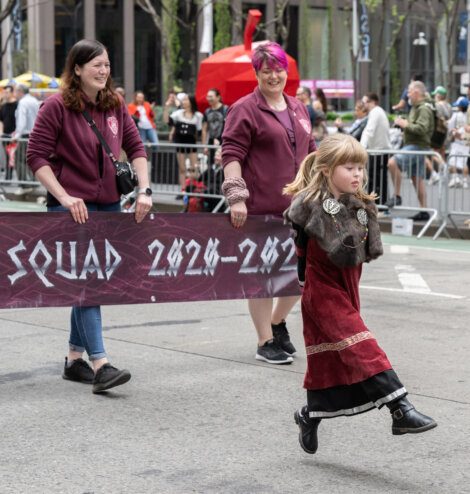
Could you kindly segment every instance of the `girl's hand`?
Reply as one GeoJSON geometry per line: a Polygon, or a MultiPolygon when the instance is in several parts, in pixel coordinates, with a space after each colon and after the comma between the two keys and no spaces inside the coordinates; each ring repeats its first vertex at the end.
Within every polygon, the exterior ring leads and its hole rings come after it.
{"type": "Polygon", "coordinates": [[[135,219],[137,223],[141,223],[145,217],[152,207],[153,203],[151,197],[144,194],[138,194],[136,200],[135,215],[135,219]]]}
{"type": "Polygon", "coordinates": [[[60,199],[60,202],[62,206],[69,210],[75,222],[80,224],[84,224],[88,219],[88,212],[87,208],[83,199],[67,195],[60,199]]]}
{"type": "Polygon", "coordinates": [[[247,217],[247,207],[244,201],[233,204],[230,208],[230,217],[232,226],[236,228],[241,228],[246,221],[247,217]]]}

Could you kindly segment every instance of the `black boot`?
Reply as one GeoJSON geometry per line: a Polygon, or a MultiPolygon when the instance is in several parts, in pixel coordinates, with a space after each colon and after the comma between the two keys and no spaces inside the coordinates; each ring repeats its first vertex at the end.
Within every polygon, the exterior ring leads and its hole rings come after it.
{"type": "Polygon", "coordinates": [[[302,448],[306,453],[315,454],[318,448],[318,442],[317,431],[321,419],[318,418],[314,419],[308,417],[307,407],[303,407],[294,413],[294,418],[296,423],[299,427],[299,442],[302,448]]]}
{"type": "Polygon", "coordinates": [[[437,424],[432,418],[425,415],[416,410],[406,397],[404,397],[386,405],[390,410],[393,419],[392,428],[392,435],[400,435],[408,433],[420,433],[431,429],[437,426],[437,424]]]}

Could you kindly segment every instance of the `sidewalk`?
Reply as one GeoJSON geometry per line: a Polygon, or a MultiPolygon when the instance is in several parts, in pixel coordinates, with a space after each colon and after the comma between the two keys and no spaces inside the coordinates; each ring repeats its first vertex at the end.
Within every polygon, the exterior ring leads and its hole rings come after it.
{"type": "Polygon", "coordinates": [[[298,445],[293,413],[306,399],[301,386],[305,365],[299,305],[288,320],[293,340],[301,354],[291,366],[271,366],[255,361],[255,338],[244,301],[104,307],[103,316],[107,349],[115,365],[129,368],[133,376],[129,383],[104,395],[93,395],[89,386],[65,381],[60,376],[66,344],[69,313],[68,309],[0,310],[0,341],[3,351],[0,373],[0,477],[2,494],[42,493],[79,494],[200,494],[395,493],[462,493],[470,491],[468,466],[470,413],[469,306],[468,282],[470,255],[457,249],[449,257],[439,250],[410,247],[408,254],[397,254],[387,245],[384,260],[365,266],[363,284],[399,288],[394,269],[397,263],[408,263],[417,268],[434,292],[464,293],[463,300],[396,291],[362,290],[363,317],[389,356],[416,406],[436,419],[440,427],[422,435],[392,436],[388,410],[374,411],[356,417],[322,421],[319,431],[320,448],[315,456],[306,455],[298,445]]]}

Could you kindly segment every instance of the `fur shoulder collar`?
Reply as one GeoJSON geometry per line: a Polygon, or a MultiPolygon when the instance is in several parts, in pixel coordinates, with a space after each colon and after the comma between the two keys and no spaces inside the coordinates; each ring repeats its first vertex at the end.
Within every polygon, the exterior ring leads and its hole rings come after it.
{"type": "Polygon", "coordinates": [[[383,251],[377,219],[377,208],[372,201],[363,202],[352,194],[344,194],[338,199],[339,209],[334,218],[323,209],[323,201],[319,200],[305,202],[305,194],[300,194],[294,198],[290,207],[284,214],[287,221],[294,223],[303,229],[308,236],[315,239],[322,249],[327,253],[330,260],[339,267],[354,266],[382,255],[383,251]],[[360,223],[358,219],[358,212],[361,208],[366,211],[368,220],[367,227],[360,223]]]}

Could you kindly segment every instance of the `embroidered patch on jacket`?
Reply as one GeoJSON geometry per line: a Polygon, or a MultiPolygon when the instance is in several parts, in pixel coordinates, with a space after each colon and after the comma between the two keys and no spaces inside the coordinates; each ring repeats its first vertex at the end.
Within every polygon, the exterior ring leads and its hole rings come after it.
{"type": "Polygon", "coordinates": [[[311,128],[310,123],[308,120],[304,119],[299,119],[300,124],[301,124],[306,132],[306,133],[310,135],[311,131],[311,128]]]}
{"type": "Polygon", "coordinates": [[[328,351],[341,351],[351,346],[368,339],[374,339],[374,336],[368,331],[363,331],[347,338],[336,343],[324,343],[317,345],[307,346],[306,351],[307,355],[311,355],[328,351]]]}
{"type": "Polygon", "coordinates": [[[117,136],[119,128],[118,122],[116,117],[114,116],[112,116],[107,118],[107,122],[108,126],[112,132],[115,137],[117,136]]]}

